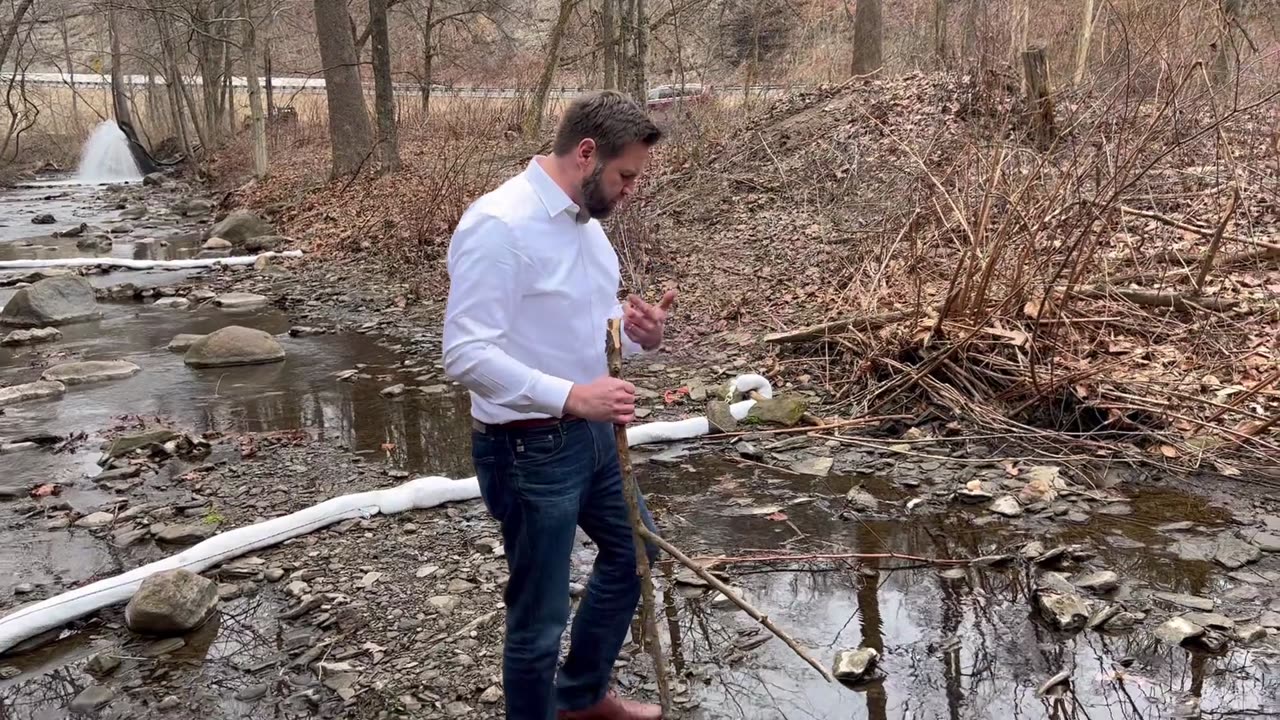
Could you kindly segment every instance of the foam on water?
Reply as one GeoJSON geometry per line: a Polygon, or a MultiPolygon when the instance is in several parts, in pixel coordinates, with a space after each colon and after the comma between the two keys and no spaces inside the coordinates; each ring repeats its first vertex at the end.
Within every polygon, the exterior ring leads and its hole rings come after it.
{"type": "Polygon", "coordinates": [[[131,152],[126,135],[114,121],[108,120],[98,124],[83,148],[76,179],[79,183],[94,184],[133,182],[141,180],[142,176],[131,152]]]}

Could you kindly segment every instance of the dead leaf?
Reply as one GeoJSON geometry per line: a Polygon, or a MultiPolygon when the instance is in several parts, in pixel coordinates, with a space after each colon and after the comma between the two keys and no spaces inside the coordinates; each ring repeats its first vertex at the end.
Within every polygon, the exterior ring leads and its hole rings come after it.
{"type": "Polygon", "coordinates": [[[395,450],[397,446],[396,443],[383,443],[380,445],[380,449],[385,452],[389,453],[395,450]]]}
{"type": "Polygon", "coordinates": [[[766,516],[766,519],[776,522],[783,522],[789,519],[787,514],[783,512],[779,511],[766,516]]]}
{"type": "Polygon", "coordinates": [[[1175,458],[1180,456],[1180,452],[1173,445],[1163,444],[1159,446],[1160,454],[1168,458],[1175,458]]]}
{"type": "Polygon", "coordinates": [[[61,495],[62,486],[52,483],[47,483],[38,486],[30,492],[30,497],[38,498],[61,495]]]}
{"type": "Polygon", "coordinates": [[[1017,477],[1021,472],[1012,461],[1005,460],[1001,463],[1006,473],[1011,477],[1017,477]]]}

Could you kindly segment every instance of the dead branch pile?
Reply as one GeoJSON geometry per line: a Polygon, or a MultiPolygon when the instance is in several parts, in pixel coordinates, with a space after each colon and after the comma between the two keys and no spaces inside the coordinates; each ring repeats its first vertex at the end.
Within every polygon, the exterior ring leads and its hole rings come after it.
{"type": "Polygon", "coordinates": [[[1273,471],[1280,448],[1280,208],[1274,91],[1211,94],[1195,67],[1153,97],[1138,98],[1125,87],[1094,89],[1056,98],[1056,134],[1047,146],[1033,144],[1025,110],[1013,84],[947,75],[864,82],[792,98],[741,131],[710,162],[672,170],[644,200],[653,272],[682,286],[689,335],[717,333],[745,344],[763,340],[774,352],[775,374],[826,387],[834,404],[858,415],[910,414],[920,423],[960,421],[1053,442],[1084,443],[1094,451],[1234,474],[1273,471]]]}

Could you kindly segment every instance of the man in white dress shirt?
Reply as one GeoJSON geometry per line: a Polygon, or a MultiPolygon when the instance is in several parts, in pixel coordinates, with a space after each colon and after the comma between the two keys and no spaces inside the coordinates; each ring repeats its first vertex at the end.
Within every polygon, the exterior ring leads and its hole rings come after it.
{"type": "MultiPolygon", "coordinates": [[[[608,318],[623,317],[624,353],[654,351],[662,342],[666,314],[676,294],[670,290],[656,306],[631,295],[625,304],[617,301],[620,277],[617,257],[598,221],[631,192],[661,134],[639,105],[619,93],[607,91],[575,99],[562,118],[551,155],[534,157],[524,171],[474,202],[463,215],[452,238],[447,259],[451,282],[444,329],[445,373],[471,390],[474,462],[486,507],[501,524],[510,576],[504,595],[507,613],[503,671],[507,720],[657,720],[661,708],[623,699],[609,689],[612,668],[630,626],[640,595],[632,538],[615,445],[614,424],[628,424],[634,417],[635,386],[608,376],[604,340],[608,318]],[[560,643],[569,615],[570,558],[578,525],[599,548],[593,571],[572,625],[570,650],[557,674],[560,643]]],[[[643,520],[653,529],[652,519],[642,503],[643,520]]]]}

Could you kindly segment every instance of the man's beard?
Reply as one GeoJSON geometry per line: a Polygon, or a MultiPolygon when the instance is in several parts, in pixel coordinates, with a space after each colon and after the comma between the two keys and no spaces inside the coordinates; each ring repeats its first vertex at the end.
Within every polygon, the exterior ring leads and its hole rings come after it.
{"type": "Polygon", "coordinates": [[[604,169],[603,163],[597,162],[591,174],[584,179],[581,186],[584,207],[592,218],[602,219],[608,216],[613,209],[615,203],[605,195],[605,190],[601,181],[604,169]]]}

